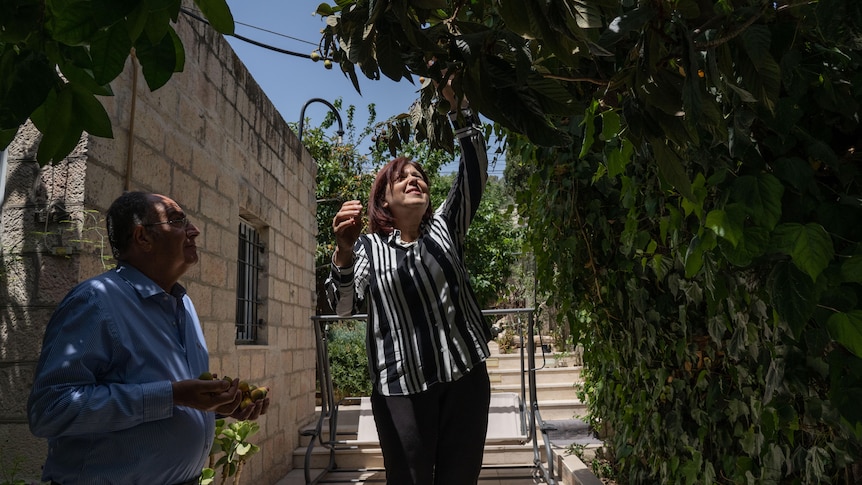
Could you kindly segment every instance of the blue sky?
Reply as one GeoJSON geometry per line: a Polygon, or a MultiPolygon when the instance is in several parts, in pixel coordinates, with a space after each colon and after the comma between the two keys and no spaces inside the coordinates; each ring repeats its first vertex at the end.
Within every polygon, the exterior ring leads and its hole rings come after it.
{"type": "MultiPolygon", "coordinates": [[[[418,96],[418,79],[414,79],[415,85],[403,80],[395,82],[383,76],[377,81],[367,79],[358,71],[361,94],[357,93],[349,79],[345,77],[336,65],[331,71],[324,68],[323,63],[272,51],[232,37],[226,38],[247,68],[285,120],[298,122],[303,105],[311,98],[323,98],[332,103],[339,97],[343,99],[343,106],[355,105],[357,115],[355,123],[360,129],[365,126],[367,119],[367,104],[375,103],[378,121],[406,111],[418,96]]],[[[321,37],[320,31],[325,25],[322,18],[313,14],[322,0],[226,0],[236,21],[236,34],[279,48],[308,55],[316,49],[321,37]]],[[[310,103],[305,110],[306,127],[318,126],[330,109],[321,103],[310,103]]],[[[492,174],[502,175],[502,167],[492,170],[492,174]]],[[[342,117],[346,116],[342,109],[342,117]]]]}
{"type": "MultiPolygon", "coordinates": [[[[340,97],[344,108],[353,104],[357,107],[355,123],[360,130],[365,126],[367,119],[367,104],[375,103],[378,122],[406,111],[418,96],[418,79],[415,86],[405,80],[396,83],[385,77],[377,81],[367,79],[358,71],[361,94],[357,92],[348,78],[343,75],[336,65],[330,71],[324,68],[323,63],[272,51],[229,36],[227,40],[286,121],[298,122],[303,105],[311,98],[322,98],[330,102],[340,97]]],[[[312,14],[323,0],[228,0],[236,25],[236,34],[283,49],[309,55],[316,48],[321,38],[320,30],[326,25],[322,18],[312,14]]],[[[319,126],[330,109],[321,103],[310,103],[305,110],[306,128],[319,126]]],[[[340,112],[346,123],[346,114],[343,108],[340,112]]],[[[332,127],[333,137],[336,128],[332,127]]]]}

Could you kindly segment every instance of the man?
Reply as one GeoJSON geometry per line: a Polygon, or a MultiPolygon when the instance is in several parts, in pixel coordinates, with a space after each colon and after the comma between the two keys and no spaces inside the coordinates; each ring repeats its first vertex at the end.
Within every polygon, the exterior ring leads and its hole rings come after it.
{"type": "Polygon", "coordinates": [[[56,484],[197,484],[202,468],[206,466],[214,435],[215,413],[251,420],[266,412],[268,398],[239,410],[242,395],[237,378],[233,381],[197,379],[208,367],[208,352],[195,308],[178,280],[199,259],[195,241],[200,232],[174,200],[159,194],[128,192],[113,202],[107,214],[107,232],[117,267],[78,285],[64,298],[49,321],[28,404],[28,413],[31,432],[50,441],[42,478],[56,484]]]}

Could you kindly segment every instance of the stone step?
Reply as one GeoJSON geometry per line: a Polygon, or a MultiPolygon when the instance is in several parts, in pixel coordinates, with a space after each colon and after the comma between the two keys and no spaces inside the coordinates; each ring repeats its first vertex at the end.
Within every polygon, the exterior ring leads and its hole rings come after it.
{"type": "Polygon", "coordinates": [[[577,418],[582,419],[587,415],[587,408],[586,404],[577,399],[561,400],[539,401],[539,413],[542,419],[546,421],[551,420],[561,420],[577,418]]]}
{"type": "MultiPolygon", "coordinates": [[[[581,375],[583,368],[579,366],[575,367],[548,367],[536,371],[536,379],[537,383],[559,383],[572,384],[582,382],[581,375]]],[[[528,372],[523,372],[518,368],[511,369],[507,368],[489,368],[488,371],[490,380],[492,384],[520,384],[522,374],[526,384],[528,381],[528,372]]]]}
{"type": "MultiPolygon", "coordinates": [[[[558,400],[568,400],[577,399],[577,391],[572,383],[549,383],[547,384],[537,384],[536,388],[538,399],[541,407],[542,402],[558,400]]],[[[492,392],[503,392],[520,393],[521,388],[520,384],[492,384],[492,392]]]]}
{"type": "MultiPolygon", "coordinates": [[[[576,398],[560,399],[539,401],[539,414],[543,420],[564,420],[576,418],[583,419],[587,413],[587,405],[576,398]]],[[[339,406],[337,421],[336,436],[339,441],[358,441],[360,418],[362,414],[361,397],[349,401],[355,403],[339,406]]],[[[317,424],[316,420],[301,429],[300,446],[304,449],[309,442],[317,424]]],[[[324,440],[328,440],[330,431],[329,420],[325,419],[322,424],[321,431],[324,440]]],[[[318,406],[316,410],[318,416],[322,409],[318,406]]],[[[519,424],[521,420],[519,415],[517,419],[519,424]]]]}
{"type": "MultiPolygon", "coordinates": [[[[483,467],[477,485],[533,485],[537,483],[534,477],[537,471],[535,467],[529,466],[500,465],[483,467]]],[[[365,469],[338,469],[324,474],[324,469],[310,469],[309,473],[311,480],[323,475],[320,483],[345,485],[366,484],[386,484],[386,475],[384,470],[375,468],[365,469]]],[[[286,476],[278,481],[276,485],[306,485],[304,469],[294,469],[286,476]]]]}
{"type": "MultiPolygon", "coordinates": [[[[354,444],[349,442],[335,447],[335,464],[338,469],[383,469],[383,464],[382,450],[378,447],[370,444],[354,444]]],[[[508,465],[532,465],[535,456],[532,442],[522,444],[486,444],[483,460],[483,466],[508,465]]],[[[310,469],[322,469],[328,466],[330,458],[330,449],[320,446],[315,446],[312,451],[310,458],[310,469]]],[[[307,449],[299,446],[293,453],[292,459],[294,468],[304,469],[307,449]]],[[[544,446],[538,446],[542,462],[547,462],[544,446]]]]}
{"type": "MultiPolygon", "coordinates": [[[[326,419],[321,427],[321,439],[313,438],[314,430],[318,424],[314,423],[303,430],[301,446],[294,451],[293,458],[294,465],[304,467],[307,459],[311,468],[326,468],[332,455],[331,449],[335,449],[334,456],[338,468],[383,468],[383,458],[371,409],[371,398],[362,397],[358,406],[339,406],[336,421],[336,440],[328,447],[320,443],[330,441],[330,429],[326,419]],[[307,456],[309,443],[313,443],[311,454],[307,456]]],[[[522,412],[521,398],[515,393],[492,393],[488,423],[488,435],[485,441],[484,465],[534,464],[535,453],[528,435],[525,421],[529,417],[522,412]]]]}
{"type": "MultiPolygon", "coordinates": [[[[536,368],[547,368],[577,366],[581,366],[583,363],[582,348],[580,347],[573,351],[564,352],[543,350],[543,347],[536,347],[533,361],[536,368]]],[[[528,361],[528,350],[524,348],[524,355],[522,357],[520,348],[516,348],[507,353],[500,353],[497,343],[493,341],[488,344],[492,355],[488,358],[487,363],[489,370],[493,368],[500,368],[519,369],[521,365],[521,360],[528,361]]]]}
{"type": "MultiPolygon", "coordinates": [[[[541,482],[532,481],[538,471],[534,461],[537,451],[546,470],[548,463],[542,434],[537,435],[537,448],[532,447],[534,442],[517,429],[512,430],[511,415],[505,407],[520,407],[520,400],[515,394],[503,395],[492,395],[492,410],[489,416],[489,436],[486,442],[482,476],[477,485],[524,485],[541,482]],[[502,468],[521,470],[502,475],[502,468]]],[[[373,420],[370,416],[370,403],[368,398],[362,398],[358,404],[340,406],[338,414],[338,441],[335,445],[334,460],[336,469],[325,474],[319,483],[385,483],[382,454],[373,429],[373,420]]],[[[585,412],[585,406],[577,400],[543,402],[538,408],[554,450],[555,473],[561,485],[600,485],[599,481],[583,482],[583,474],[592,475],[582,462],[564,454],[569,443],[578,443],[588,447],[596,447],[598,442],[584,422],[572,419],[585,412]],[[563,459],[577,462],[581,469],[576,470],[581,479],[574,481],[571,470],[565,468],[563,459]]],[[[302,444],[293,452],[292,461],[295,469],[277,485],[304,485],[306,454],[311,437],[303,435],[302,444]]],[[[315,480],[330,463],[330,449],[319,445],[319,440],[309,456],[310,478],[315,480]]],[[[328,439],[328,428],[325,421],[322,427],[324,440],[328,439]]],[[[516,426],[522,426],[519,411],[516,426]]],[[[316,422],[305,428],[312,431],[316,422]]]]}

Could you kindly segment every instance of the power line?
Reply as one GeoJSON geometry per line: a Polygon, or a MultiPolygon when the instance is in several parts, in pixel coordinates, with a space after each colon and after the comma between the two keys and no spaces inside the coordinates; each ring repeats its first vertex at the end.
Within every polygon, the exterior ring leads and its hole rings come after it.
{"type": "MultiPolygon", "coordinates": [[[[233,37],[256,46],[284,54],[302,58],[311,59],[311,54],[300,53],[277,47],[261,42],[233,33],[235,34],[228,34],[233,37]]],[[[181,7],[181,12],[199,21],[209,25],[208,21],[196,13],[184,7],[181,7]]],[[[305,43],[309,41],[301,41],[305,43]]]]}
{"type": "Polygon", "coordinates": [[[241,25],[249,28],[254,29],[281,37],[299,42],[305,43],[316,47],[319,44],[309,41],[270,30],[264,28],[241,22],[235,20],[235,24],[241,25]]]}
{"type": "MultiPolygon", "coordinates": [[[[300,53],[277,47],[236,34],[229,34],[233,37],[256,46],[284,54],[307,59],[312,59],[310,54],[300,53]]],[[[315,43],[263,28],[237,21],[233,23],[282,37],[311,45],[318,46],[315,43]]],[[[503,176],[503,169],[497,169],[496,165],[501,164],[504,168],[506,164],[505,153],[498,153],[493,158],[493,162],[494,168],[488,171],[489,175],[496,175],[503,176]]],[[[208,21],[200,15],[202,13],[190,10],[185,7],[181,7],[181,12],[203,23],[209,25],[208,21]]]]}

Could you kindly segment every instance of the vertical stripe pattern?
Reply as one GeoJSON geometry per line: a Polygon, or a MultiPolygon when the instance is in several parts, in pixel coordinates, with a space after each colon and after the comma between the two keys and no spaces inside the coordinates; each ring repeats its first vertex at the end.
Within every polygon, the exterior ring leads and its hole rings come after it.
{"type": "Polygon", "coordinates": [[[456,128],[455,135],[462,147],[459,169],[447,198],[421,230],[417,241],[404,244],[397,229],[391,234],[368,234],[360,236],[354,248],[354,264],[346,269],[333,266],[326,284],[329,301],[339,315],[351,315],[367,304],[368,322],[368,352],[372,377],[378,391],[384,396],[414,394],[426,390],[435,383],[456,381],[489,355],[487,344],[491,335],[469,282],[464,260],[464,249],[466,232],[480,202],[487,178],[487,153],[484,139],[473,116],[466,111],[467,126],[456,128]]]}

